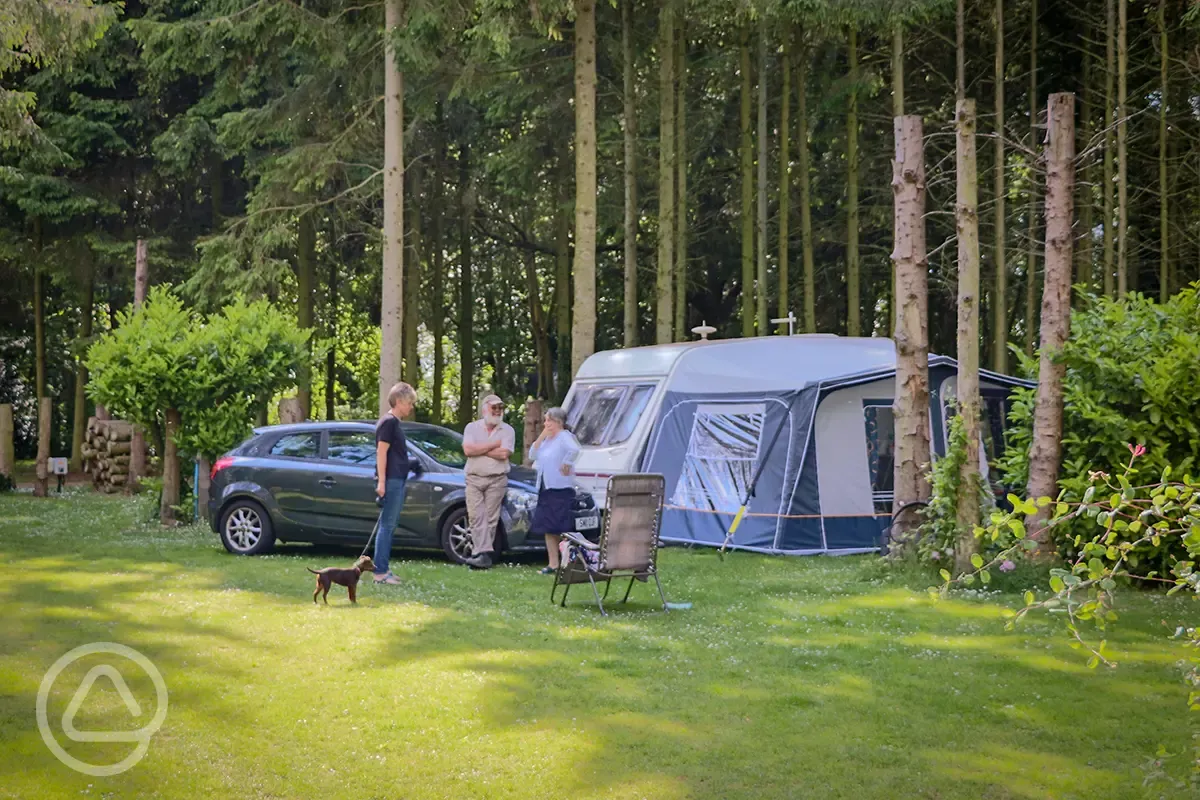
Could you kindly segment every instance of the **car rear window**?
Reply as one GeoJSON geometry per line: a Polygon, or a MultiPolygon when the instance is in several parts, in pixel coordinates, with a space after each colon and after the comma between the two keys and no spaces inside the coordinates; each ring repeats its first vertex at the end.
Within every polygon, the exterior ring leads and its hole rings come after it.
{"type": "Polygon", "coordinates": [[[270,454],[276,456],[299,458],[317,458],[319,454],[319,434],[315,433],[284,434],[270,449],[270,454]]]}

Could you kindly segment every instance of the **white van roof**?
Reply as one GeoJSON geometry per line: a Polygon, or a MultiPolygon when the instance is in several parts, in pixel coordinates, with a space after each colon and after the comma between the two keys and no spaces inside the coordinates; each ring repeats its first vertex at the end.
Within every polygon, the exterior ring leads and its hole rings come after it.
{"type": "Polygon", "coordinates": [[[689,392],[763,391],[799,388],[833,378],[896,368],[895,344],[889,338],[841,337],[829,334],[791,335],[687,342],[599,352],[588,358],[580,368],[575,380],[586,382],[671,376],[669,390],[689,392]]]}

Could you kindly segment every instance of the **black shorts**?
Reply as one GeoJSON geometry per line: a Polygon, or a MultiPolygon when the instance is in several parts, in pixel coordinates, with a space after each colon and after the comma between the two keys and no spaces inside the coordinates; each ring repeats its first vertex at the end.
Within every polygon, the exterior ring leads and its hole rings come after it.
{"type": "Polygon", "coordinates": [[[575,523],[573,506],[576,494],[574,488],[554,489],[543,488],[539,491],[537,504],[530,527],[530,534],[561,534],[575,531],[575,523]]]}

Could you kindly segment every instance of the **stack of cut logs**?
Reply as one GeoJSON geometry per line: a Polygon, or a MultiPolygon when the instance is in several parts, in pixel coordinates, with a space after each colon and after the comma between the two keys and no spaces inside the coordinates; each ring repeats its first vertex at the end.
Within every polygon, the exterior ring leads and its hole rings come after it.
{"type": "Polygon", "coordinates": [[[88,422],[82,452],[84,471],[91,476],[96,489],[102,492],[111,493],[123,490],[129,480],[129,474],[133,433],[132,423],[118,420],[101,420],[91,417],[88,422]]]}

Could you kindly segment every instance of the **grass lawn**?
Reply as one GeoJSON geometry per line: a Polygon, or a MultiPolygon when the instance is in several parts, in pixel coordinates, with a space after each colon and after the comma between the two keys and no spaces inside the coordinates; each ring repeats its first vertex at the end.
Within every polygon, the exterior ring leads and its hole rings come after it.
{"type": "MultiPolygon", "coordinates": [[[[854,798],[1116,798],[1144,796],[1141,767],[1161,742],[1176,751],[1191,745],[1178,648],[1164,637],[1191,619],[1186,600],[1126,592],[1111,643],[1120,669],[1091,671],[1067,644],[1059,620],[1038,619],[1011,633],[1003,631],[1002,610],[1020,603],[1018,593],[963,596],[934,605],[917,579],[889,576],[873,558],[778,558],[669,549],[659,558],[669,600],[693,602],[691,611],[656,612],[652,586],[636,586],[631,604],[605,619],[585,603],[588,587],[575,587],[566,610],[548,604],[550,580],[525,562],[478,574],[419,553],[395,562],[401,587],[363,587],[357,608],[336,588],[327,607],[313,606],[307,566],[349,565],[357,553],[286,545],[270,558],[234,558],[201,526],[168,532],[138,521],[142,501],[77,493],[38,502],[26,495],[0,496],[0,797],[317,798],[854,798]],[[169,713],[140,764],[115,777],[85,777],[60,764],[44,745],[35,722],[35,697],[46,670],[69,649],[100,640],[134,646],[159,668],[169,689],[169,713]]],[[[78,730],[135,730],[154,712],[152,684],[134,668],[123,674],[142,705],[141,721],[132,719],[110,681],[101,679],[75,719],[78,730]]],[[[51,694],[48,715],[61,743],[77,758],[115,764],[135,745],[67,741],[59,723],[84,673],[104,660],[93,655],[62,672],[51,694]]]]}

